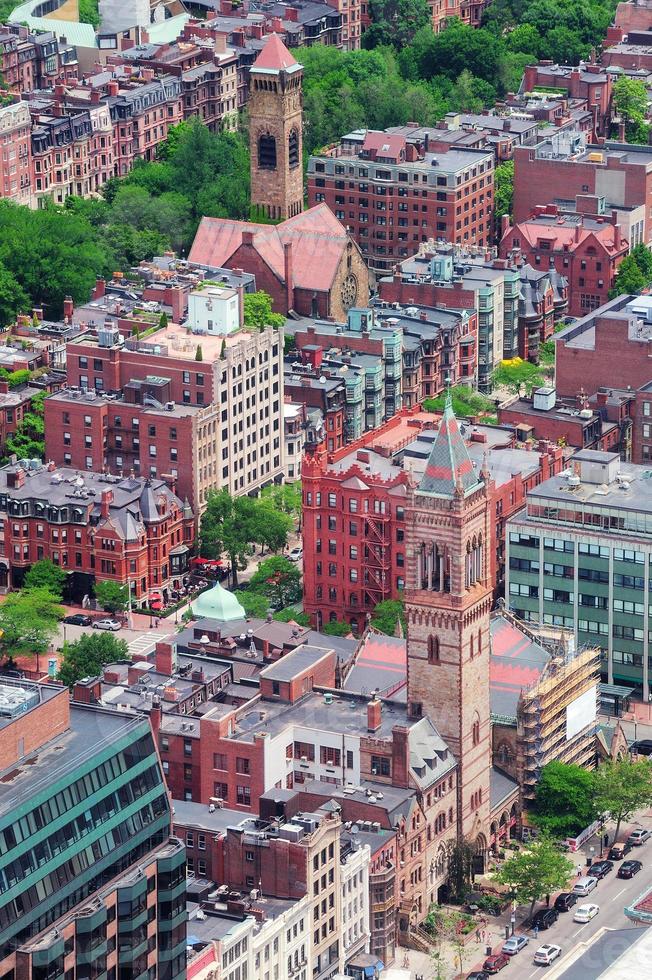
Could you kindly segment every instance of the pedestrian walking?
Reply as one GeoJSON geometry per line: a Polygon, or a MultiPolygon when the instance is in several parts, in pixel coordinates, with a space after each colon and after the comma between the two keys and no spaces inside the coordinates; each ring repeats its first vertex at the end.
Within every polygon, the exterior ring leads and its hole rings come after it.
{"type": "Polygon", "coordinates": [[[577,873],[578,877],[581,877],[582,873],[582,866],[583,865],[579,864],[577,866],[577,873]]]}
{"type": "Polygon", "coordinates": [[[481,930],[478,928],[475,933],[476,937],[476,942],[479,943],[481,942],[481,930]]]}
{"type": "Polygon", "coordinates": [[[539,929],[537,925],[535,925],[533,931],[535,940],[536,939],[538,938],[539,929]]]}

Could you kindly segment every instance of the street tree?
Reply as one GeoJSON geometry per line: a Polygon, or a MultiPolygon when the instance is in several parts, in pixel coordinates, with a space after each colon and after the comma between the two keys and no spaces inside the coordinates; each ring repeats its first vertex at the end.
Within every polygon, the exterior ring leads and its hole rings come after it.
{"type": "Polygon", "coordinates": [[[404,604],[403,600],[390,600],[382,601],[376,605],[372,613],[371,626],[377,630],[387,635],[394,636],[400,632],[403,636],[406,626],[404,604]]]}
{"type": "Polygon", "coordinates": [[[104,666],[110,663],[128,658],[128,646],[125,640],[119,639],[109,633],[94,632],[82,636],[74,642],[65,645],[62,656],[57,677],[65,685],[72,688],[77,680],[88,677],[96,677],[100,675],[104,666]]]}
{"type": "Polygon", "coordinates": [[[284,513],[289,515],[300,522],[302,510],[302,490],[300,481],[280,484],[273,483],[266,487],[261,492],[261,500],[265,502],[271,502],[276,509],[284,513]]]}
{"type": "Polygon", "coordinates": [[[205,510],[200,522],[200,552],[203,557],[217,559],[226,554],[230,562],[233,588],[237,587],[237,571],[245,568],[249,557],[253,552],[253,543],[256,539],[254,533],[254,514],[256,502],[248,496],[233,498],[226,489],[209,493],[205,510]]]}
{"type": "Polygon", "coordinates": [[[288,536],[294,527],[292,518],[287,514],[282,512],[266,501],[258,500],[254,509],[253,528],[253,534],[256,541],[262,545],[263,549],[267,548],[270,552],[276,552],[287,546],[288,536]]]}
{"type": "Polygon", "coordinates": [[[628,820],[640,809],[652,804],[652,766],[647,758],[636,761],[629,758],[606,761],[593,774],[595,805],[598,812],[603,816],[607,816],[616,821],[615,839],[617,841],[621,823],[628,820]]]}
{"type": "Polygon", "coordinates": [[[67,579],[67,574],[61,567],[49,559],[41,559],[33,564],[25,575],[24,586],[28,589],[44,589],[49,592],[58,600],[62,600],[64,587],[67,579]]]}
{"type": "MultiPolygon", "coordinates": [[[[466,945],[465,938],[467,934],[475,928],[475,921],[469,916],[459,911],[432,904],[425,921],[426,928],[433,936],[440,951],[443,943],[447,943],[453,947],[460,974],[464,974],[464,962],[469,955],[473,955],[466,945]]],[[[438,965],[440,959],[433,956],[434,966],[438,965]]]]}
{"type": "Polygon", "coordinates": [[[260,563],[259,567],[250,580],[250,589],[265,595],[278,606],[282,608],[300,600],[302,595],[301,578],[299,570],[296,565],[283,556],[271,556],[260,563]]]}
{"type": "Polygon", "coordinates": [[[450,840],[447,845],[447,879],[453,896],[462,900],[466,892],[470,889],[473,876],[473,849],[466,839],[450,840]]]}
{"type": "Polygon", "coordinates": [[[642,80],[631,78],[622,74],[615,82],[613,88],[613,97],[614,109],[624,121],[627,139],[630,142],[646,142],[649,129],[646,122],[648,107],[648,94],[646,85],[642,80]],[[640,140],[638,136],[646,137],[640,140]]]}
{"type": "Polygon", "coordinates": [[[553,761],[543,767],[536,791],[533,819],[540,828],[554,836],[561,838],[573,836],[592,823],[597,818],[594,800],[593,774],[582,766],[553,761]]]}
{"type": "Polygon", "coordinates": [[[127,608],[129,603],[129,597],[127,587],[111,580],[96,581],[94,588],[95,596],[102,609],[110,613],[124,612],[127,608]]]}
{"type": "Polygon", "coordinates": [[[0,649],[5,656],[10,659],[19,654],[43,653],[49,646],[56,632],[58,623],[64,617],[64,610],[60,605],[56,596],[44,588],[35,588],[9,593],[0,606],[0,649]]]}
{"type": "Polygon", "coordinates": [[[550,836],[544,835],[529,844],[527,849],[506,860],[496,873],[495,878],[498,883],[511,887],[517,900],[522,903],[530,901],[529,918],[531,918],[535,903],[549,895],[554,891],[567,887],[574,873],[574,865],[557,847],[550,836]]]}
{"type": "Polygon", "coordinates": [[[262,592],[254,591],[251,588],[243,591],[237,590],[233,593],[244,609],[247,617],[266,620],[269,608],[269,600],[262,592]]]}

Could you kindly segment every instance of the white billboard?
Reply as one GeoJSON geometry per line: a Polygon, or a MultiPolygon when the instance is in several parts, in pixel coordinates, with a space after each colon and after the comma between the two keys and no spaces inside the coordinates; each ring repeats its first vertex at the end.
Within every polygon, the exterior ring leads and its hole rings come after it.
{"type": "Polygon", "coordinates": [[[594,684],[592,687],[570,703],[566,709],[566,740],[568,741],[590,724],[595,724],[597,707],[597,688],[594,684]]]}

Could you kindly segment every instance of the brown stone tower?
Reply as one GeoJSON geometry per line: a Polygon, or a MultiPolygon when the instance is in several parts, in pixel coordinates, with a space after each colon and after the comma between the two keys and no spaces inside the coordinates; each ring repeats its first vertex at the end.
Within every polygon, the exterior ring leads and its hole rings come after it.
{"type": "Polygon", "coordinates": [[[408,569],[405,594],[407,623],[408,701],[412,717],[429,716],[459,762],[457,816],[458,834],[475,843],[478,858],[486,851],[489,827],[491,751],[489,668],[492,544],[488,473],[475,471],[453,411],[450,393],[421,484],[411,492],[407,510],[406,553],[412,556],[408,569]]]}
{"type": "Polygon", "coordinates": [[[248,106],[250,126],[251,180],[251,203],[261,208],[269,218],[286,219],[303,211],[302,122],[302,80],[303,70],[276,34],[272,34],[250,69],[250,96],[248,106]]]}

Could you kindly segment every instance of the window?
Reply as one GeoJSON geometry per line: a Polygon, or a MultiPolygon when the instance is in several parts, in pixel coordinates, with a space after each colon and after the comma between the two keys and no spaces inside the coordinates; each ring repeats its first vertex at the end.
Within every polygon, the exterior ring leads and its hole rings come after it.
{"type": "Polygon", "coordinates": [[[439,638],[434,636],[430,635],[427,642],[428,650],[428,663],[440,663],[440,645],[439,638]]]}
{"type": "Polygon", "coordinates": [[[237,804],[249,806],[251,802],[251,790],[249,786],[244,786],[238,785],[236,788],[236,800],[237,804]]]}
{"type": "Polygon", "coordinates": [[[260,134],[258,141],[258,164],[260,168],[275,169],[277,164],[276,140],[270,133],[260,134]]]}
{"type": "Polygon", "coordinates": [[[288,139],[288,161],[290,168],[296,168],[299,164],[299,134],[297,129],[293,128],[290,132],[288,139]]]}
{"type": "Polygon", "coordinates": [[[322,765],[333,766],[340,766],[340,750],[336,748],[324,746],[320,746],[320,762],[322,765]]]}
{"type": "Polygon", "coordinates": [[[240,774],[250,774],[250,761],[248,758],[238,757],[236,759],[236,772],[240,774]]]}
{"type": "Polygon", "coordinates": [[[385,757],[372,755],[371,760],[372,774],[379,775],[387,777],[391,776],[391,760],[385,757]]]}
{"type": "Polygon", "coordinates": [[[213,758],[213,768],[216,769],[226,771],[227,769],[227,761],[225,753],[214,753],[213,758]]]}

